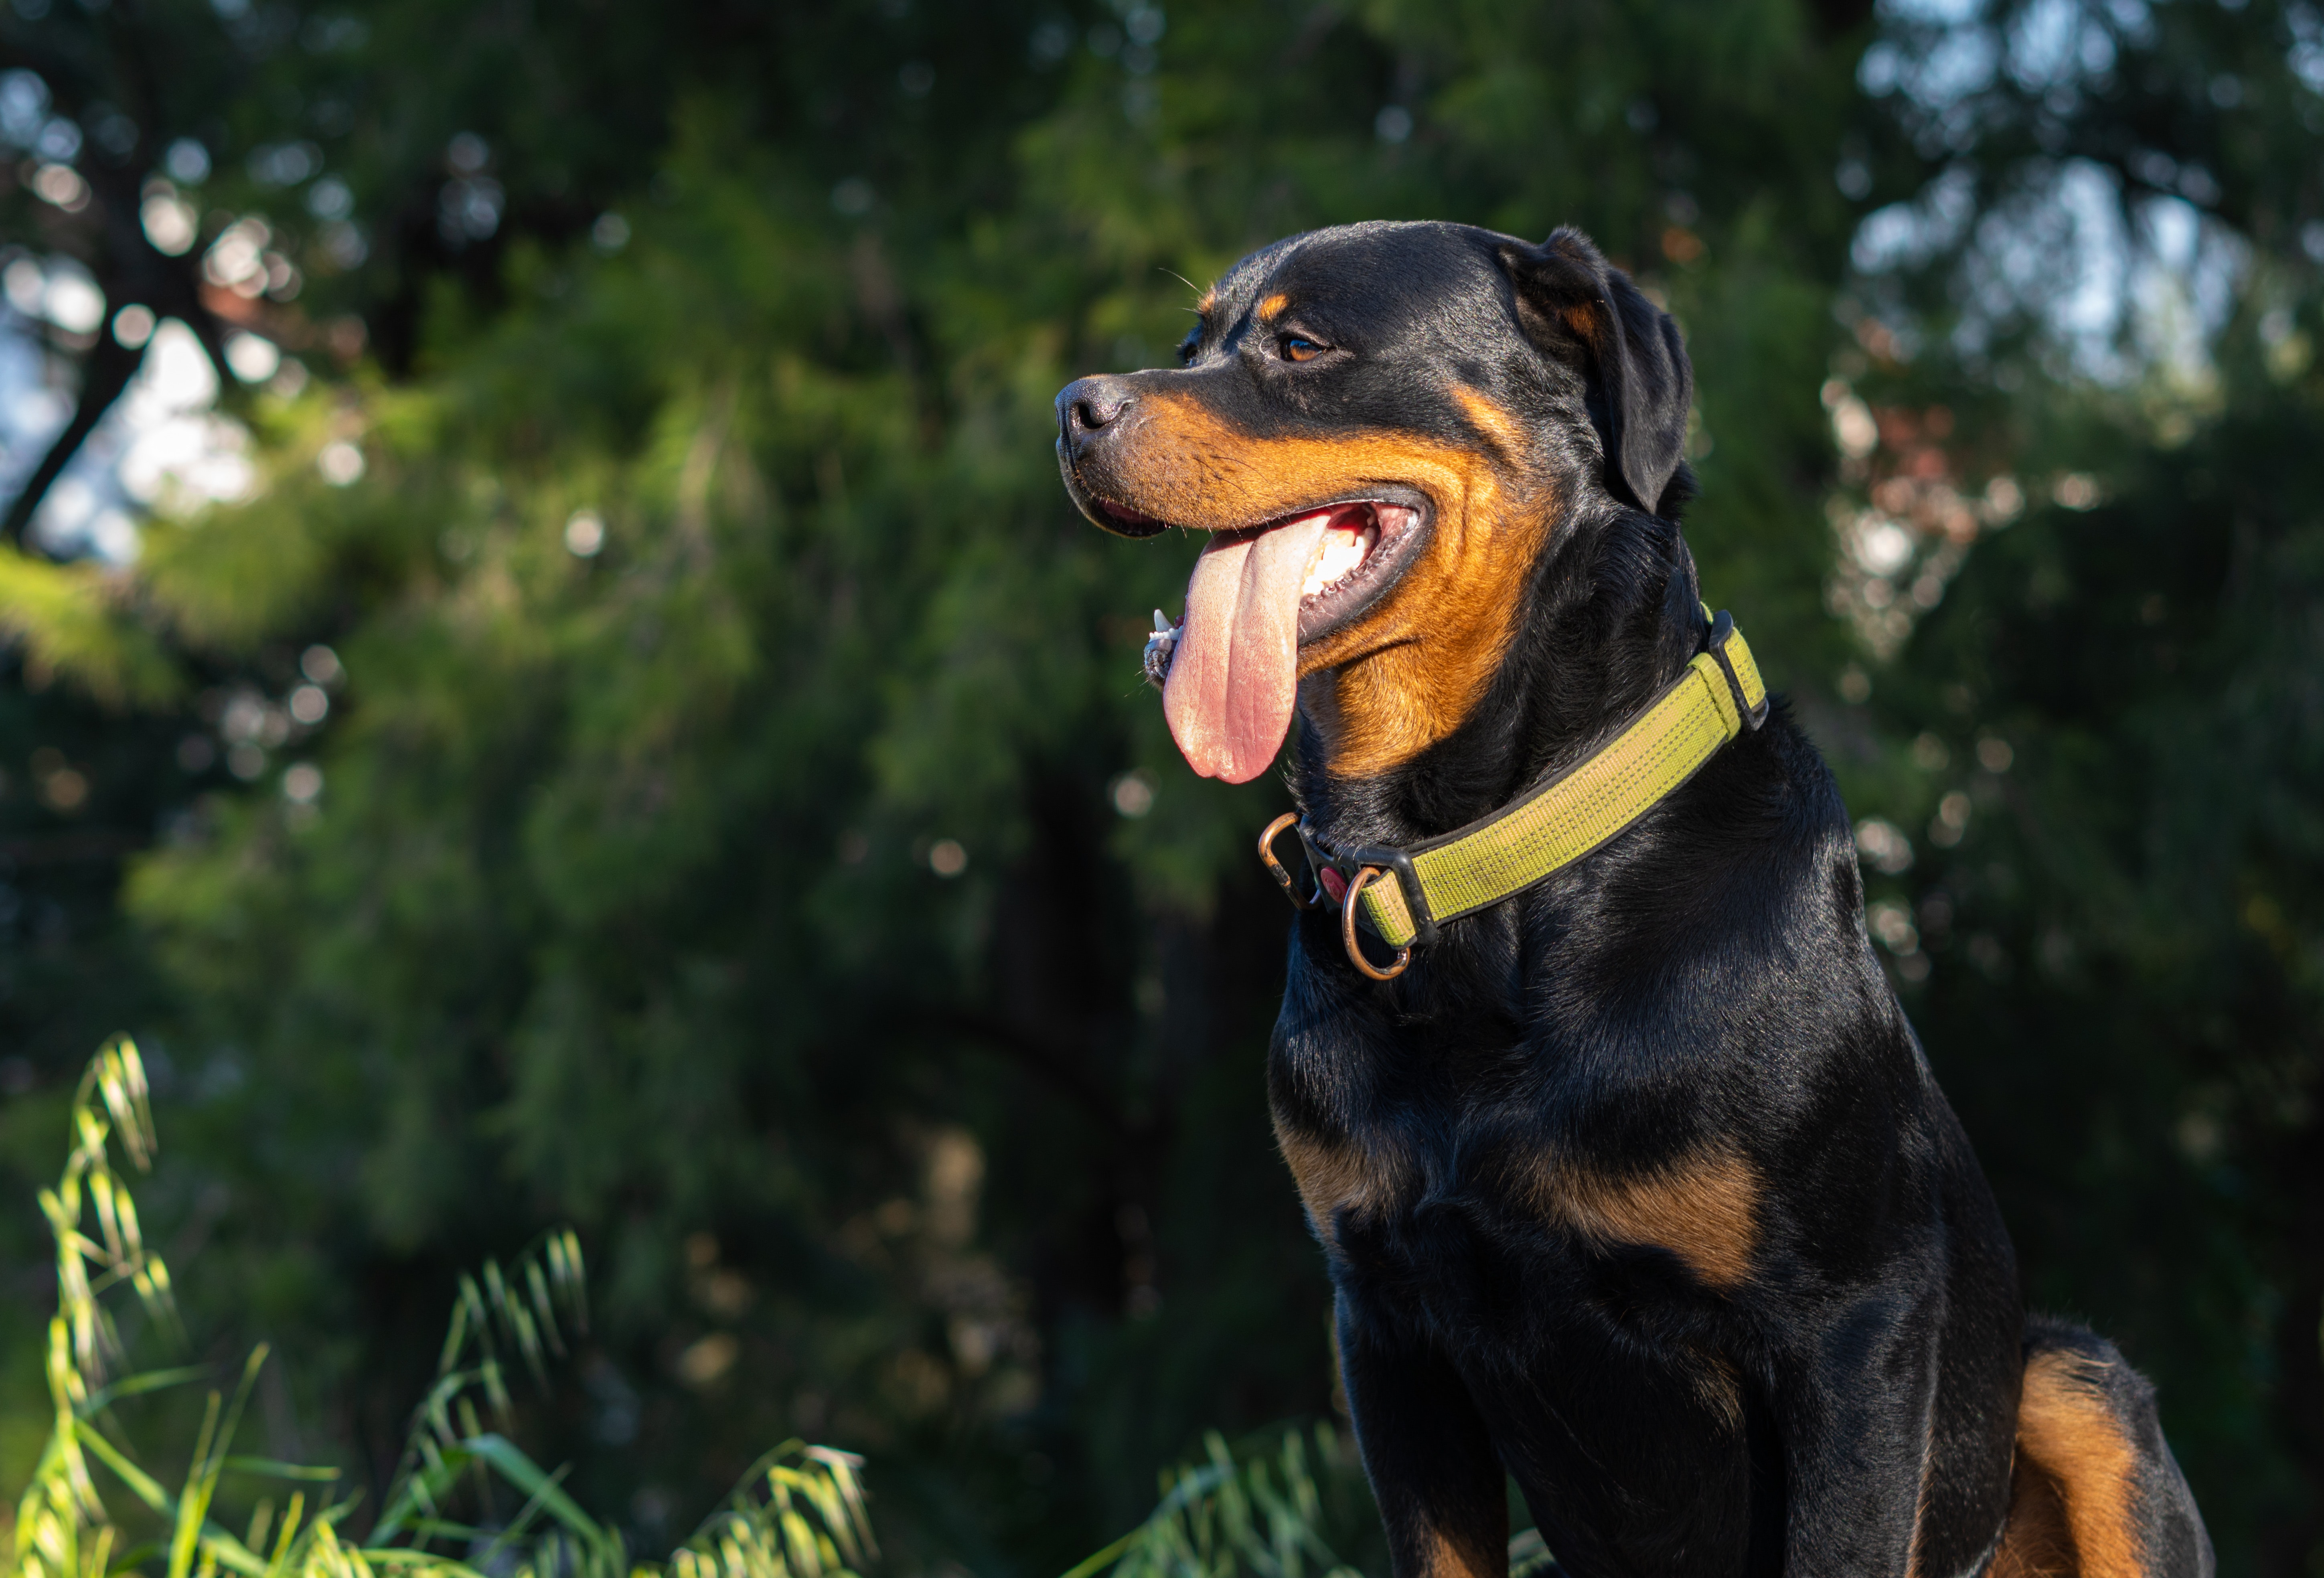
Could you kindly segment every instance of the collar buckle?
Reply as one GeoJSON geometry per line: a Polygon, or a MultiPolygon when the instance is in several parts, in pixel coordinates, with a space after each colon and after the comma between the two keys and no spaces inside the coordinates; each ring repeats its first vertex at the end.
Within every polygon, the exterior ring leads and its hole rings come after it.
{"type": "Polygon", "coordinates": [[[1274,845],[1285,830],[1297,827],[1304,850],[1307,853],[1311,877],[1319,869],[1314,853],[1314,845],[1308,840],[1300,819],[1296,813],[1285,813],[1273,819],[1261,833],[1257,846],[1259,859],[1287,900],[1299,911],[1314,909],[1323,897],[1320,881],[1314,881],[1312,890],[1303,897],[1293,875],[1274,853],[1274,845]]]}
{"type": "Polygon", "coordinates": [[[1360,971],[1374,980],[1389,980],[1408,965],[1413,946],[1434,944],[1441,934],[1408,853],[1392,845],[1368,846],[1341,855],[1329,851],[1314,837],[1296,813],[1285,813],[1273,819],[1262,832],[1256,845],[1260,861],[1287,900],[1302,912],[1316,909],[1329,900],[1341,908],[1342,937],[1351,960],[1360,971]],[[1394,876],[1416,933],[1410,942],[1399,947],[1394,967],[1382,974],[1365,958],[1353,933],[1360,923],[1373,930],[1360,901],[1364,890],[1383,877],[1394,876]],[[1306,891],[1275,851],[1284,833],[1296,832],[1311,877],[1306,891]]]}

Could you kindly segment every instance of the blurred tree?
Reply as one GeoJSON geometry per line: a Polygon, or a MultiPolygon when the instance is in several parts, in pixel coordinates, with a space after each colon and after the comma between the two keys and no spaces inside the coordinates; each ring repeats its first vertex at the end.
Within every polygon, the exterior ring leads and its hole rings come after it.
{"type": "MultiPolygon", "coordinates": [[[[75,1067],[106,1016],[167,1049],[181,1139],[150,1198],[205,1249],[206,1330],[274,1338],[293,1376],[266,1428],[328,1438],[383,1480],[455,1269],[568,1217],[588,1234],[606,1307],[582,1389],[533,1427],[647,1538],[683,1529],[761,1446],[795,1426],[867,1450],[904,1564],[1053,1572],[1145,1510],[1150,1473],[1200,1435],[1330,1407],[1323,1276],[1268,1140],[1257,1070],[1279,972],[1280,918],[1246,850],[1281,791],[1192,781],[1135,676],[1147,608],[1176,603],[1192,550],[1111,542],[1071,516],[1049,461],[1049,395],[1074,374],[1162,360],[1199,282],[1252,245],[1310,225],[1381,216],[1449,217],[1532,235],[1579,222],[1667,300],[1688,329],[1701,389],[1692,536],[1707,580],[1832,745],[1858,806],[1954,841],[1879,879],[1907,997],[2001,1184],[2040,1296],[2098,1315],[2152,1367],[2233,1570],[2299,1571],[2314,1542],[2294,1475],[2315,1472],[2312,1240],[2313,901],[2302,823],[2301,514],[2276,504],[2203,549],[2167,503],[2199,468],[2252,501],[2297,499],[2315,375],[2277,348],[2314,331],[2298,138],[2314,103],[2299,8],[2202,12],[2196,43],[2111,22],[2116,88],[1998,69],[2041,17],[1978,16],[1941,36],[1850,6],[1176,5],[505,8],[16,2],[0,20],[21,163],[0,212],[25,262],[77,256],[106,297],[189,320],[221,357],[247,332],[313,365],[224,380],[258,471],[246,503],[154,513],[132,571],[5,558],[0,604],[28,681],[0,724],[39,794],[0,800],[11,835],[103,857],[74,869],[89,929],[16,948],[0,1012],[41,1032],[19,1083],[75,1067]],[[2065,169],[2162,170],[2215,171],[2209,223],[2272,262],[2224,276],[2245,328],[2209,405],[2173,392],[2167,358],[2126,342],[2097,383],[2051,313],[1965,309],[1990,235],[2065,169]],[[2195,617],[2172,669],[2129,668],[2113,585],[2137,535],[2187,564],[2164,618],[2195,617]],[[143,845],[115,927],[109,861],[143,845]],[[143,292],[135,268],[171,270],[197,300],[143,292]],[[1971,772],[1985,739],[2012,745],[2011,770],[1971,772]],[[1949,47],[1987,72],[1923,80],[1949,47]],[[2225,51],[2252,115],[2218,106],[2225,51]]],[[[50,325],[47,350],[101,395],[119,338],[50,325]]],[[[65,899],[59,866],[13,872],[26,916],[65,899]]]]}

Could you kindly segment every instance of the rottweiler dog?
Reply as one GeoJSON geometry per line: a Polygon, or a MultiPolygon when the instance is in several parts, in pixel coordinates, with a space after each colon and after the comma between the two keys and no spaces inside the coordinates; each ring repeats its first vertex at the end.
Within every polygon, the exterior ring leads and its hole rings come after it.
{"type": "MultiPolygon", "coordinates": [[[[2143,1381],[2104,1339],[2024,1315],[2010,1240],[1970,1148],[1868,943],[1850,823],[1823,761],[1780,703],[1599,848],[1513,897],[1441,927],[1392,980],[1386,950],[1322,904],[1296,920],[1267,1080],[1276,1131],[1335,1284],[1340,1372],[1400,1578],[1480,1578],[1505,1573],[1510,1477],[1563,1570],[1577,1574],[2209,1574],[2211,1547],[2143,1381]]],[[[1537,245],[1458,224],[1380,222],[1295,235],[1242,260],[1205,295],[1176,367],[1078,380],[1057,397],[1060,467],[1074,502],[1099,527],[1135,538],[1177,527],[1209,534],[1178,625],[1150,653],[1174,736],[1196,771],[1241,782],[1268,769],[1296,719],[1289,780],[1312,851],[1408,845],[1480,819],[1590,758],[1705,651],[1707,618],[1679,521],[1692,374],[1675,325],[1572,229],[1537,245]]]]}

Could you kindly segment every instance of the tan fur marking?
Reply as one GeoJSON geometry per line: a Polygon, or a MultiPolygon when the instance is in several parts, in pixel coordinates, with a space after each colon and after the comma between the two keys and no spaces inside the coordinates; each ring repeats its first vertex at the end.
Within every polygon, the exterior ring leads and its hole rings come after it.
{"type": "Polygon", "coordinates": [[[1455,400],[1472,425],[1508,458],[1514,459],[1527,445],[1527,430],[1520,420],[1478,391],[1460,386],[1453,391],[1455,400]]]}
{"type": "Polygon", "coordinates": [[[1260,302],[1256,310],[1256,317],[1262,321],[1272,319],[1288,306],[1288,296],[1279,292],[1269,296],[1260,302]]]}
{"type": "Polygon", "coordinates": [[[1376,1180],[1364,1158],[1350,1146],[1321,1141],[1301,1136],[1278,1121],[1275,1126],[1278,1146],[1294,1176],[1296,1186],[1319,1237],[1328,1245],[1336,1247],[1333,1225],[1337,1211],[1366,1204],[1376,1180]]]}
{"type": "Polygon", "coordinates": [[[2033,1466],[2021,1452],[2012,1473],[2012,1499],[2006,1528],[2000,1546],[1987,1571],[1987,1578],[2075,1578],[2080,1570],[2063,1507],[2049,1476],[2033,1466]]]}
{"type": "Polygon", "coordinates": [[[1438,1529],[1431,1529],[1426,1533],[1422,1570],[1426,1578],[1502,1578],[1507,1571],[1506,1549],[1495,1552],[1467,1549],[1438,1529]]]}
{"type": "Polygon", "coordinates": [[[2139,1578],[2144,1569],[2131,1503],[2136,1454],[2093,1376],[2097,1362],[2054,1349],[2036,1354],[2027,1364],[2019,1411],[2012,1507],[2001,1547],[1990,1570],[1992,1578],[2139,1578]]]}
{"type": "Polygon", "coordinates": [[[1210,289],[1205,291],[1197,306],[1197,313],[1207,317],[1216,304],[1217,296],[1215,285],[1210,289]]]}
{"type": "Polygon", "coordinates": [[[1703,1358],[1702,1370],[1697,1373],[1695,1389],[1699,1398],[1729,1431],[1739,1432],[1743,1426],[1740,1376],[1735,1365],[1723,1356],[1710,1355],[1703,1358]]]}
{"type": "Polygon", "coordinates": [[[1735,1287],[1746,1278],[1757,1237],[1758,1178],[1748,1161],[1729,1149],[1700,1152],[1639,1177],[1616,1177],[1563,1164],[1550,1163],[1536,1184],[1536,1205],[1583,1237],[1601,1242],[1653,1245],[1674,1253],[1704,1283],[1718,1289],[1735,1287]]]}
{"type": "MultiPolygon", "coordinates": [[[[1408,434],[1365,430],[1333,438],[1257,438],[1234,429],[1194,401],[1157,393],[1142,397],[1143,417],[1118,442],[1111,467],[1120,479],[1111,501],[1197,531],[1235,530],[1377,484],[1398,484],[1424,493],[1434,504],[1433,535],[1394,592],[1365,617],[1300,651],[1300,704],[1323,734],[1330,769],[1336,777],[1366,777],[1386,771],[1451,734],[1467,717],[1499,668],[1512,636],[1526,570],[1551,528],[1555,502],[1490,447],[1442,443],[1408,434]]],[[[1499,424],[1512,442],[1522,444],[1522,431],[1507,420],[1499,424]]]]}

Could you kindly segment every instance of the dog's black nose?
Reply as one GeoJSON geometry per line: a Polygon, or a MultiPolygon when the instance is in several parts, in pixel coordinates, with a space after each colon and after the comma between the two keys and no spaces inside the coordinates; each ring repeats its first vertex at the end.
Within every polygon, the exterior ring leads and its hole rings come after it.
{"type": "Polygon", "coordinates": [[[1060,392],[1056,401],[1062,435],[1067,445],[1077,448],[1093,435],[1114,423],[1134,399],[1123,379],[1101,375],[1077,380],[1060,392]]]}

